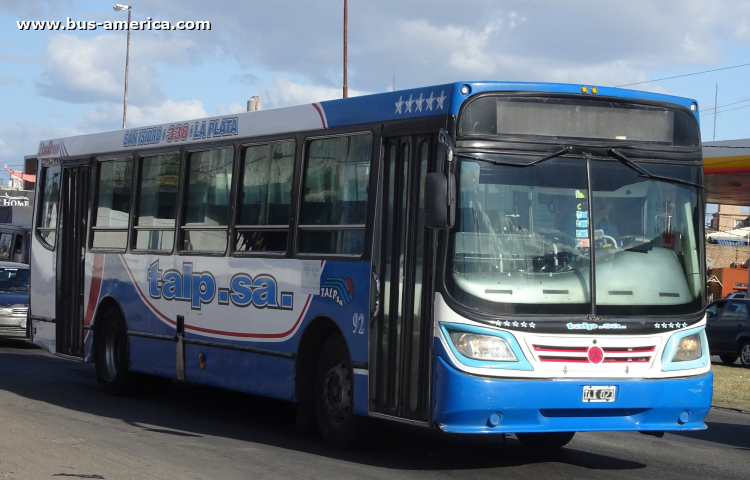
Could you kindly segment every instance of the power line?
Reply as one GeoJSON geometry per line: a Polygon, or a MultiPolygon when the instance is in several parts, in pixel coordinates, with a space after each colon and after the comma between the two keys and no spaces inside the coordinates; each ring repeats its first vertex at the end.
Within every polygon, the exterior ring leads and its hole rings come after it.
{"type": "Polygon", "coordinates": [[[746,108],[750,107],[750,105],[744,105],[746,106],[736,107],[731,109],[723,110],[716,112],[708,113],[704,115],[702,113],[701,116],[709,116],[714,115],[717,113],[722,113],[730,111],[739,109],[746,108]]]}
{"type": "Polygon", "coordinates": [[[705,112],[708,112],[712,110],[716,110],[717,108],[721,108],[741,103],[748,102],[750,101],[750,99],[745,99],[747,100],[744,100],[727,104],[716,107],[709,108],[702,112],[701,113],[702,116],[704,113],[705,112]]]}
{"type": "Polygon", "coordinates": [[[715,69],[696,72],[680,75],[662,78],[628,84],[619,85],[614,88],[618,88],[649,83],[665,80],[690,76],[713,72],[724,70],[737,68],[741,67],[750,66],[750,62],[745,64],[743,64],[726,67],[715,69]]]}

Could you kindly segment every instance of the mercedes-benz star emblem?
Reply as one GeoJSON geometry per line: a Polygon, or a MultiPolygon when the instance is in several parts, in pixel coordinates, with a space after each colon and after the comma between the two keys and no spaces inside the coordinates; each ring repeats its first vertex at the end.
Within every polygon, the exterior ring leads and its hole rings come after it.
{"type": "Polygon", "coordinates": [[[591,363],[598,364],[602,362],[604,357],[604,351],[599,347],[593,346],[587,351],[587,355],[588,359],[591,363]]]}

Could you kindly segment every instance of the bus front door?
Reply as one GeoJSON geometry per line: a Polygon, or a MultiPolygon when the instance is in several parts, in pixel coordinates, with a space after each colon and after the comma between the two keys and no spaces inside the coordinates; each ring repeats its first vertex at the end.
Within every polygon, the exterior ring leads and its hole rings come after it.
{"type": "Polygon", "coordinates": [[[373,258],[373,264],[380,281],[380,308],[376,318],[372,337],[370,390],[371,410],[377,413],[418,421],[429,421],[430,358],[432,337],[430,292],[432,288],[434,233],[425,227],[423,194],[425,175],[436,167],[436,134],[389,137],[384,139],[382,195],[379,204],[381,219],[379,248],[373,258]]]}
{"type": "Polygon", "coordinates": [[[63,165],[60,204],[59,246],[57,252],[57,284],[56,353],[76,357],[83,357],[84,266],[89,192],[89,165],[63,165]]]}

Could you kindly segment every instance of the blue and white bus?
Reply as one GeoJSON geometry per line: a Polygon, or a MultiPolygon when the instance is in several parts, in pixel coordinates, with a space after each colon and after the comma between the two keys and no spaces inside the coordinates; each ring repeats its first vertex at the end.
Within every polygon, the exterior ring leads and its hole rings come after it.
{"type": "Polygon", "coordinates": [[[299,428],[317,426],[326,442],[349,445],[364,417],[377,417],[458,433],[514,433],[526,444],[552,447],[566,445],[576,431],[629,430],[659,435],[662,431],[703,429],[712,396],[712,378],[705,332],[702,159],[697,102],[684,98],[590,85],[472,82],[434,86],[262,111],[42,141],[37,154],[38,180],[32,254],[30,313],[34,343],[58,355],[94,363],[99,379],[112,394],[127,392],[149,376],[199,383],[296,402],[299,428]]]}

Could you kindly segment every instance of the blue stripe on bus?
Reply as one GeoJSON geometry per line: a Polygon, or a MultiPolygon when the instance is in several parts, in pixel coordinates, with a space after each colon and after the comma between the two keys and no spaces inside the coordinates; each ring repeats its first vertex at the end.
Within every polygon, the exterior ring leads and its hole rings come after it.
{"type": "Polygon", "coordinates": [[[664,431],[705,429],[704,419],[710,409],[712,396],[712,371],[700,376],[649,380],[638,380],[597,378],[591,379],[502,379],[469,375],[458,370],[451,362],[439,339],[434,340],[433,402],[432,418],[443,431],[455,433],[502,433],[572,431],[664,431]],[[617,386],[615,401],[610,403],[584,403],[582,399],[583,385],[617,386]],[[488,418],[498,412],[502,421],[494,427],[488,418]],[[682,424],[680,415],[689,411],[689,419],[682,424]]]}
{"type": "MultiPolygon", "coordinates": [[[[378,122],[409,119],[447,114],[456,116],[466,99],[476,94],[494,91],[499,92],[538,92],[572,94],[591,96],[604,96],[660,102],[671,102],[689,109],[693,103],[698,103],[693,99],[643,91],[585,84],[540,83],[524,82],[458,82],[427,87],[319,102],[325,113],[329,127],[364,124],[378,122]],[[465,84],[469,87],[469,92],[465,94],[460,91],[465,84]],[[597,87],[598,94],[591,94],[591,87],[597,87]],[[588,93],[582,94],[582,86],[588,86],[588,93]]],[[[699,120],[699,112],[697,108],[693,113],[699,120]]]]}

